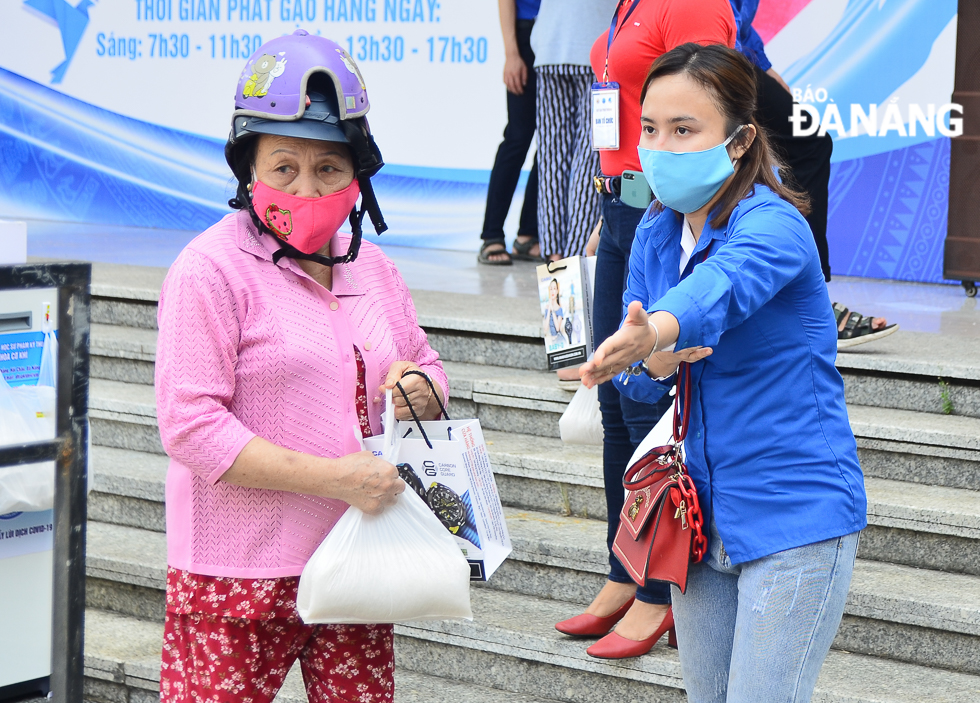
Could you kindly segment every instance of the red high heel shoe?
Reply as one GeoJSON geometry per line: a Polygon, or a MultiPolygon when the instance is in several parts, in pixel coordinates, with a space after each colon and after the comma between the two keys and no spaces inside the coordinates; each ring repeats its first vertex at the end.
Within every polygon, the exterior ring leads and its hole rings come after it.
{"type": "Polygon", "coordinates": [[[668,646],[677,647],[672,610],[668,610],[661,624],[657,630],[651,637],[638,641],[625,638],[612,631],[586,650],[587,654],[593,657],[607,659],[621,659],[640,656],[649,652],[664,633],[668,631],[668,646]]]}
{"type": "Polygon", "coordinates": [[[631,597],[628,602],[609,616],[602,617],[584,613],[558,623],[554,626],[558,631],[568,635],[584,637],[589,636],[600,636],[608,634],[618,621],[622,619],[633,603],[635,598],[631,597]]]}

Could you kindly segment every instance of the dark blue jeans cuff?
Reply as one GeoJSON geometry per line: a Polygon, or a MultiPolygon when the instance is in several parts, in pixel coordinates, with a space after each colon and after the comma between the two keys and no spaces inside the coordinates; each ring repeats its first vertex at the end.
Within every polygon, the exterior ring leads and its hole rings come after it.
{"type": "MultiPolygon", "coordinates": [[[[650,604],[671,604],[669,584],[658,582],[653,582],[645,586],[637,586],[636,595],[636,599],[642,602],[650,604]]],[[[610,573],[608,580],[615,583],[635,583],[628,576],[624,577],[617,574],[610,573]]]]}
{"type": "Polygon", "coordinates": [[[665,583],[656,582],[642,587],[638,587],[635,596],[638,601],[649,604],[664,604],[668,605],[671,603],[669,585],[665,583]]]}

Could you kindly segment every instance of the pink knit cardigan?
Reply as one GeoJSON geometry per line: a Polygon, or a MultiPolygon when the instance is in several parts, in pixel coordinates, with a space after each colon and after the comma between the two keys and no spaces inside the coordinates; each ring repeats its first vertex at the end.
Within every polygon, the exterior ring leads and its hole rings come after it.
{"type": "MultiPolygon", "coordinates": [[[[415,361],[445,391],[449,387],[437,355],[419,326],[410,294],[392,262],[374,245],[365,241],[355,262],[334,267],[333,290],[325,290],[287,257],[274,264],[271,257],[277,246],[268,235],[258,235],[246,213],[231,213],[191,242],[171,267],[161,292],[156,377],[158,421],[163,445],[171,459],[166,482],[168,565],[202,575],[248,578],[297,577],[316,548],[349,505],[342,501],[288,492],[239,487],[220,480],[245,445],[256,435],[288,449],[331,458],[359,451],[355,399],[356,367],[352,347],[359,347],[365,362],[371,428],[379,434],[383,395],[377,391],[393,361],[415,361]]],[[[347,251],[349,234],[334,238],[334,251],[347,251]]]]}

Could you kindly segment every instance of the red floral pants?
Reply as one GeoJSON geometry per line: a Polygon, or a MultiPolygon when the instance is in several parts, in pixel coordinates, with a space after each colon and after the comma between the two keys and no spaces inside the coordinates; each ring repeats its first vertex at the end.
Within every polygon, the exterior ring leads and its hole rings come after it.
{"type": "Polygon", "coordinates": [[[262,620],[224,617],[208,614],[179,614],[168,612],[166,616],[161,677],[161,700],[165,703],[267,703],[274,699],[295,659],[300,660],[308,697],[311,702],[390,703],[393,699],[393,633],[391,625],[305,625],[297,618],[278,618],[262,620]]]}
{"type": "MultiPolygon", "coordinates": [[[[394,686],[393,629],[391,625],[304,625],[295,610],[298,578],[260,579],[210,577],[169,567],[166,592],[167,608],[162,659],[160,689],[162,703],[267,703],[273,701],[293,663],[299,658],[310,703],[392,703],[394,686]]],[[[368,417],[364,362],[358,348],[354,348],[359,378],[355,401],[362,435],[372,436],[368,417]]]]}

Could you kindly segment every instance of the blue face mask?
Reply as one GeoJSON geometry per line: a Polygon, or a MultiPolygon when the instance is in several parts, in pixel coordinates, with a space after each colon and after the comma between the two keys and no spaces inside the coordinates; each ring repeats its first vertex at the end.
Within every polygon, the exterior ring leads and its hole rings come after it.
{"type": "Polygon", "coordinates": [[[734,172],[734,166],[726,147],[741,130],[741,125],[724,143],[706,150],[693,152],[674,152],[650,150],[638,146],[638,152],[642,170],[655,196],[664,206],[684,214],[695,212],[708,203],[724,183],[734,172]]]}

